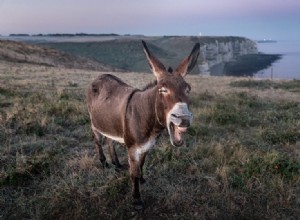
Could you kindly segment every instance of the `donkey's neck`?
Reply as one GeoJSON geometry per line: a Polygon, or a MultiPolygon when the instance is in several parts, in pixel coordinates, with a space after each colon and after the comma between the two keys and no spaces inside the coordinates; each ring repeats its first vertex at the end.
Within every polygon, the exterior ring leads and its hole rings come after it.
{"type": "Polygon", "coordinates": [[[159,123],[156,113],[156,99],[157,91],[156,86],[150,88],[143,91],[136,91],[132,96],[128,104],[126,114],[124,126],[125,126],[124,133],[124,137],[126,145],[131,145],[131,143],[135,143],[142,144],[149,140],[149,139],[157,137],[160,134],[164,127],[159,123]]]}
{"type": "Polygon", "coordinates": [[[135,94],[134,100],[137,104],[136,107],[139,113],[139,115],[143,120],[148,122],[149,127],[155,126],[160,123],[159,122],[159,121],[156,114],[156,102],[157,90],[156,85],[154,85],[145,90],[139,91],[135,94]]]}

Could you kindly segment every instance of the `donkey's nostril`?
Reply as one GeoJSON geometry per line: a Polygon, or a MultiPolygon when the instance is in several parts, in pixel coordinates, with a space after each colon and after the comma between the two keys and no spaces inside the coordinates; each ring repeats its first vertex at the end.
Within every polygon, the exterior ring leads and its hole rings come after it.
{"type": "Polygon", "coordinates": [[[179,126],[180,127],[189,127],[190,125],[190,121],[188,120],[182,120],[182,121],[179,126]]]}

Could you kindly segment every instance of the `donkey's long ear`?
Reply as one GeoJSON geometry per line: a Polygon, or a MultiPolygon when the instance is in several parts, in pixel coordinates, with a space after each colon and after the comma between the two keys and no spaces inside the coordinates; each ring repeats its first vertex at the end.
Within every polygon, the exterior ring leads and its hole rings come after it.
{"type": "Polygon", "coordinates": [[[187,74],[192,71],[192,70],[197,62],[197,59],[199,55],[200,48],[200,44],[198,43],[196,43],[192,51],[188,57],[184,59],[181,63],[176,69],[176,73],[177,73],[184,77],[187,74]]]}
{"type": "Polygon", "coordinates": [[[144,49],[144,51],[146,55],[148,62],[152,71],[156,77],[158,81],[166,74],[166,70],[164,65],[154,56],[151,54],[145,42],[143,40],[142,42],[144,49]]]}

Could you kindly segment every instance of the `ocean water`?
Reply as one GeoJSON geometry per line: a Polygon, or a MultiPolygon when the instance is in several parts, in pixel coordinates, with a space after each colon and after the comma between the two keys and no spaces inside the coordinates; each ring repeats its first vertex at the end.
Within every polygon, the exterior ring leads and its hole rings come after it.
{"type": "Polygon", "coordinates": [[[261,78],[286,79],[296,79],[300,80],[300,40],[296,41],[278,41],[275,43],[257,43],[258,51],[263,53],[270,54],[281,54],[282,58],[274,63],[266,69],[259,71],[254,77],[261,78]]]}

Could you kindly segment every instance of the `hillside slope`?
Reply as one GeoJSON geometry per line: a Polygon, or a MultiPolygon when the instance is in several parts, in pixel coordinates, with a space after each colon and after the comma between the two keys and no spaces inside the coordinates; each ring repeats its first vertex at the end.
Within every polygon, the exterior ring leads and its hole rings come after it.
{"type": "Polygon", "coordinates": [[[224,62],[233,61],[238,57],[247,54],[257,54],[257,50],[255,42],[243,37],[213,37],[207,36],[203,37],[191,36],[171,36],[151,37],[141,36],[137,37],[131,36],[120,36],[110,40],[88,41],[82,42],[74,41],[62,42],[52,42],[42,43],[42,44],[68,53],[93,59],[105,64],[128,71],[141,72],[150,72],[147,61],[146,61],[141,42],[142,40],[146,41],[152,52],[168,67],[176,68],[179,62],[188,55],[195,43],[200,43],[201,47],[200,54],[198,61],[198,67],[194,69],[194,73],[201,73],[201,67],[203,64],[207,66],[211,75],[215,75],[215,69],[224,69],[224,62]],[[217,68],[221,64],[221,68],[217,68]]]}
{"type": "Polygon", "coordinates": [[[25,43],[21,42],[6,40],[0,40],[0,59],[5,61],[23,63],[27,63],[57,67],[73,68],[80,69],[86,69],[104,71],[114,71],[115,69],[101,63],[88,58],[74,55],[63,52],[50,48],[43,46],[39,46],[25,43]]]}

